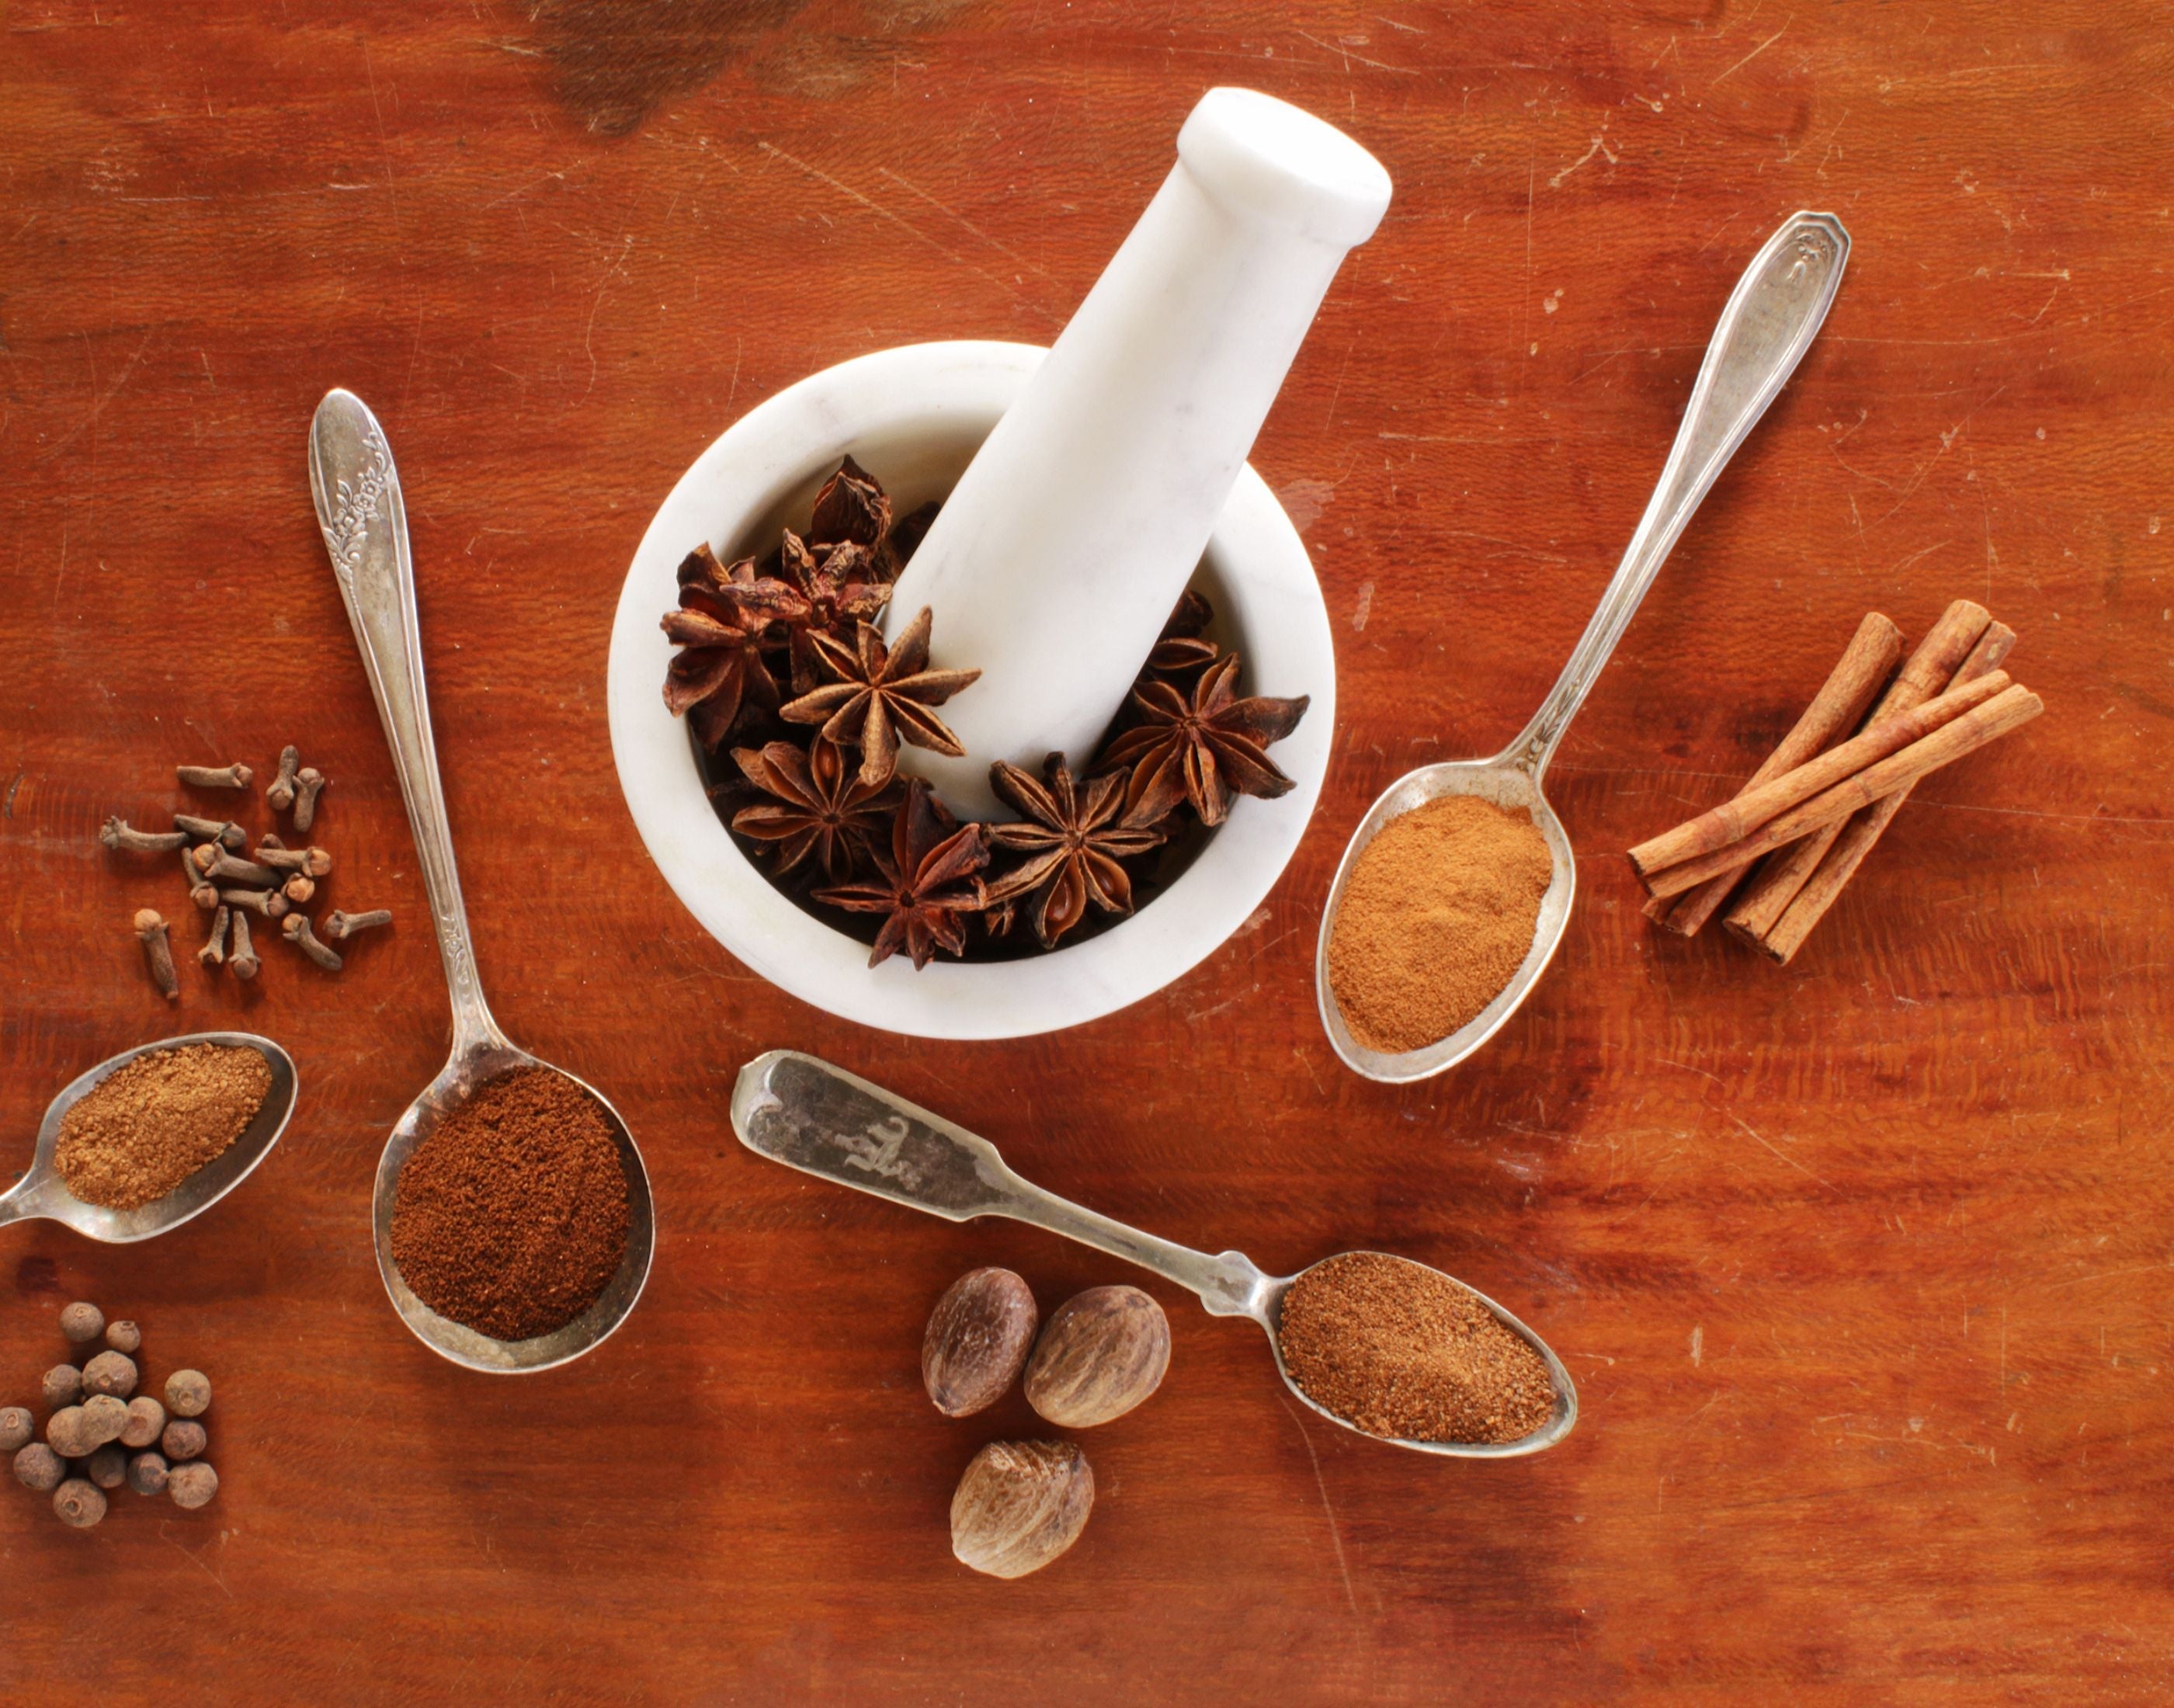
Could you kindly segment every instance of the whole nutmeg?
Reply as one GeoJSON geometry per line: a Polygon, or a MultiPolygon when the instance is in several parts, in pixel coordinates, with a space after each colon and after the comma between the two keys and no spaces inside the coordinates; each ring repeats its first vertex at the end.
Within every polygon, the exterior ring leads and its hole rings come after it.
{"type": "Polygon", "coordinates": [[[1071,1441],[992,1442],[975,1456],[960,1479],[950,1507],[954,1555],[976,1571],[1008,1580],[1025,1576],[1051,1563],[1073,1545],[1088,1520],[1094,1498],[1094,1476],[1083,1452],[1071,1441]]]}
{"type": "Polygon", "coordinates": [[[207,1434],[202,1424],[188,1420],[176,1420],[167,1423],[160,1439],[160,1449],[169,1462],[178,1462],[194,1459],[203,1452],[208,1444],[207,1434]]]}
{"type": "Polygon", "coordinates": [[[108,1444],[90,1455],[84,1466],[84,1473],[99,1489],[108,1490],[119,1487],[125,1478],[127,1457],[118,1445],[108,1444]]]}
{"type": "Polygon", "coordinates": [[[138,1396],[128,1402],[127,1423],[119,1439],[122,1446],[131,1449],[143,1449],[156,1442],[166,1424],[166,1414],[160,1402],[148,1396],[138,1396]]]}
{"type": "Polygon", "coordinates": [[[62,1457],[46,1443],[34,1442],[22,1446],[14,1456],[13,1468],[19,1483],[35,1492],[46,1493],[57,1488],[66,1476],[66,1465],[62,1457]]]}
{"type": "Polygon", "coordinates": [[[924,1384],[932,1403],[946,1416],[962,1417],[979,1411],[1000,1399],[1016,1381],[1031,1349],[1039,1317],[1033,1295],[1023,1279],[1009,1270],[992,1267],[975,1269],[958,1278],[939,1299],[928,1320],[921,1357],[924,1384]]]}
{"type": "Polygon", "coordinates": [[[177,1417],[192,1418],[201,1415],[208,1408],[211,1400],[211,1388],[208,1379],[202,1372],[192,1370],[182,1370],[170,1376],[165,1386],[165,1399],[167,1410],[177,1417]]]}
{"type": "Polygon", "coordinates": [[[219,1478],[213,1467],[200,1461],[172,1467],[168,1474],[167,1492],[176,1505],[190,1511],[208,1505],[218,1490],[219,1478]]]}
{"type": "Polygon", "coordinates": [[[136,1454],[128,1460],[127,1473],[129,1486],[141,1495],[149,1496],[158,1494],[165,1489],[169,1478],[168,1462],[157,1451],[143,1451],[136,1454]]]}
{"type": "Polygon", "coordinates": [[[1050,1422],[1069,1429],[1105,1424],[1130,1411],[1155,1392],[1166,1370],[1171,1351],[1168,1319],[1155,1300],[1135,1287],[1119,1285],[1094,1288],[1077,1295],[1052,1313],[1036,1347],[1026,1372],[1025,1395],[1034,1411],[1050,1422]]]}
{"type": "Polygon", "coordinates": [[[132,1355],[141,1349],[141,1332],[138,1325],[132,1321],[122,1320],[108,1323],[104,1332],[107,1345],[116,1351],[132,1355]]]}
{"type": "Polygon", "coordinates": [[[108,1350],[96,1354],[87,1362],[82,1371],[82,1384],[86,1393],[110,1395],[126,1400],[135,1392],[138,1378],[138,1368],[133,1360],[123,1353],[108,1350]]]}
{"type": "Polygon", "coordinates": [[[71,1527],[89,1528],[99,1523],[105,1515],[107,1504],[105,1494],[94,1484],[78,1477],[64,1480],[54,1492],[53,1508],[59,1517],[71,1527]]]}
{"type": "Polygon", "coordinates": [[[73,1364],[64,1363],[55,1366],[46,1373],[41,1382],[42,1397],[48,1411],[56,1410],[77,1404],[83,1394],[83,1372],[73,1364]]]}
{"type": "Polygon", "coordinates": [[[66,1459],[84,1457],[100,1444],[88,1440],[84,1423],[84,1408],[80,1406],[68,1406],[56,1411],[47,1419],[45,1437],[53,1451],[66,1459]]]}
{"type": "Polygon", "coordinates": [[[117,1440],[127,1428],[129,1419],[127,1403],[111,1395],[96,1395],[86,1399],[80,1408],[82,1416],[80,1439],[86,1444],[86,1451],[92,1451],[111,1441],[117,1440]]]}
{"type": "Polygon", "coordinates": [[[0,1452],[13,1453],[30,1441],[35,1432],[32,1413],[25,1408],[13,1406],[0,1409],[0,1452]]]}
{"type": "Polygon", "coordinates": [[[59,1325],[65,1338],[73,1343],[82,1344],[97,1338],[105,1327],[105,1319],[99,1307],[88,1302],[78,1301],[65,1306],[59,1315],[59,1325]]]}

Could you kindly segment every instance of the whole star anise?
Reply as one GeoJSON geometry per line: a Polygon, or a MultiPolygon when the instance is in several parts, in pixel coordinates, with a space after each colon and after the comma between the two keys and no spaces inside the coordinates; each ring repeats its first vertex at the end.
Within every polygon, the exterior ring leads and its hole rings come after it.
{"type": "Polygon", "coordinates": [[[1213,608],[1204,596],[1189,588],[1180,597],[1147,661],[1147,669],[1161,673],[1178,675],[1213,663],[1220,650],[1202,633],[1213,617],[1213,608]]]}
{"type": "Polygon", "coordinates": [[[813,510],[808,539],[817,547],[849,542],[873,550],[891,529],[892,505],[881,486],[848,456],[819,492],[813,510]]]}
{"type": "Polygon", "coordinates": [[[679,568],[679,608],[664,615],[661,625],[669,639],[682,647],[668,668],[663,698],[673,716],[688,712],[704,749],[715,751],[749,705],[765,711],[778,707],[778,689],[761,654],[770,619],[746,594],[757,580],[752,559],[722,567],[706,543],[690,554],[679,568]]]}
{"type": "Polygon", "coordinates": [[[783,877],[814,853],[830,884],[849,880],[858,862],[868,857],[897,805],[897,792],[890,784],[870,786],[849,771],[840,748],[818,736],[805,752],[787,741],[771,742],[760,749],[735,749],[733,757],[747,779],[772,798],[741,809],[731,820],[734,831],[775,847],[772,876],[783,877]]]}
{"type": "Polygon", "coordinates": [[[1095,767],[1098,775],[1128,772],[1123,823],[1129,827],[1152,826],[1187,799],[1205,824],[1219,825],[1225,819],[1233,792],[1267,798],[1280,797],[1295,786],[1265,754],[1266,746],[1291,733],[1308,705],[1310,698],[1236,697],[1235,684],[1240,658],[1230,653],[1205,670],[1188,696],[1171,683],[1148,680],[1137,685],[1129,704],[1137,724],[1107,743],[1095,767]]]}
{"type": "Polygon", "coordinates": [[[816,890],[813,899],[850,911],[885,914],[868,961],[873,968],[904,948],[917,970],[926,965],[939,947],[956,956],[965,948],[965,918],[986,905],[986,889],[976,874],[989,859],[983,826],[975,823],[960,826],[921,779],[911,779],[893,819],[890,848],[871,852],[879,876],[873,879],[816,890]]]}
{"type": "Polygon", "coordinates": [[[1130,912],[1133,904],[1130,878],[1120,861],[1150,851],[1165,839],[1159,830],[1127,827],[1118,821],[1124,807],[1125,778],[1113,773],[1077,786],[1062,754],[1052,753],[1045,760],[1043,781],[1003,761],[992,765],[992,787],[1024,815],[1024,822],[989,825],[988,837],[997,847],[1027,854],[1022,865],[987,886],[991,905],[1024,902],[1040,943],[1048,949],[1084,918],[1090,902],[1110,913],[1130,912]]]}
{"type": "Polygon", "coordinates": [[[926,607],[893,643],[886,644],[879,630],[865,620],[857,624],[853,646],[819,632],[810,636],[818,660],[837,680],[792,700],[781,709],[781,716],[789,722],[819,725],[824,738],[861,749],[860,777],[878,785],[893,775],[900,740],[956,758],[965,749],[932,709],[978,678],[981,671],[927,669],[932,611],[926,607]]]}

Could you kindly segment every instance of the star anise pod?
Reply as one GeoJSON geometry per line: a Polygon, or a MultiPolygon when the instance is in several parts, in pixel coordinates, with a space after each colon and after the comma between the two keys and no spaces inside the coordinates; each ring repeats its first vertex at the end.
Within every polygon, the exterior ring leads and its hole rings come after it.
{"type": "Polygon", "coordinates": [[[771,619],[761,613],[758,602],[743,603],[740,596],[757,581],[751,559],[725,569],[705,544],[689,555],[679,569],[679,608],[662,619],[663,631],[682,648],[668,666],[663,698],[674,716],[687,712],[705,749],[714,752],[748,708],[775,710],[779,698],[776,685],[761,655],[771,619]]]}
{"type": "Polygon", "coordinates": [[[865,620],[858,623],[852,647],[829,635],[813,634],[810,639],[819,661],[837,680],[796,698],[780,710],[787,722],[819,725],[825,738],[860,749],[862,780],[879,785],[893,775],[900,740],[956,758],[965,748],[932,709],[978,678],[981,671],[927,669],[932,611],[926,607],[893,643],[886,644],[879,630],[865,620]]]}
{"type": "Polygon", "coordinates": [[[1025,817],[1023,822],[988,826],[989,838],[998,847],[1028,855],[1023,864],[987,886],[991,905],[1024,901],[1039,941],[1048,949],[1084,918],[1090,901],[1107,913],[1129,913],[1133,905],[1131,881],[1120,861],[1150,851],[1165,840],[1161,831],[1121,824],[1126,779],[1114,773],[1077,785],[1060,752],[1046,758],[1043,781],[1001,760],[991,767],[991,786],[1025,817]]]}
{"type": "Polygon", "coordinates": [[[734,831],[776,848],[773,877],[784,877],[813,853],[834,885],[849,880],[860,860],[872,853],[874,841],[895,810],[898,792],[889,784],[871,786],[849,771],[840,748],[818,736],[806,753],[787,741],[771,742],[760,749],[735,749],[733,757],[747,779],[771,798],[739,810],[730,822],[734,831]]]}
{"type": "Polygon", "coordinates": [[[1203,638],[1203,631],[1213,617],[1213,608],[1204,596],[1189,588],[1181,597],[1147,662],[1146,669],[1160,673],[1178,674],[1213,663],[1220,651],[1213,641],[1203,638]]]}
{"type": "Polygon", "coordinates": [[[891,528],[891,503],[880,485],[848,456],[819,490],[814,503],[808,539],[818,547],[846,541],[873,549],[891,528]]]}
{"type": "Polygon", "coordinates": [[[890,848],[872,851],[878,878],[814,891],[814,900],[851,911],[885,914],[868,964],[873,968],[904,948],[917,970],[925,966],[939,947],[956,956],[964,951],[966,916],[982,909],[987,899],[983,883],[975,875],[989,858],[982,824],[960,826],[921,779],[911,779],[893,819],[890,848]]]}
{"type": "Polygon", "coordinates": [[[779,552],[780,569],[799,595],[797,603],[777,619],[788,640],[792,690],[796,698],[814,690],[823,680],[812,638],[819,632],[849,638],[862,621],[873,621],[889,602],[891,589],[874,576],[873,559],[866,549],[848,541],[812,551],[800,538],[787,529],[779,552]]]}
{"type": "Polygon", "coordinates": [[[1240,657],[1230,653],[1205,670],[1188,696],[1171,683],[1148,680],[1137,685],[1129,704],[1137,722],[1106,744],[1095,768],[1098,774],[1128,771],[1123,823],[1129,827],[1151,826],[1188,799],[1204,824],[1214,827],[1225,821],[1233,792],[1274,799],[1295,786],[1267,756],[1264,748],[1291,733],[1308,705],[1310,698],[1236,697],[1235,684],[1240,657]]]}

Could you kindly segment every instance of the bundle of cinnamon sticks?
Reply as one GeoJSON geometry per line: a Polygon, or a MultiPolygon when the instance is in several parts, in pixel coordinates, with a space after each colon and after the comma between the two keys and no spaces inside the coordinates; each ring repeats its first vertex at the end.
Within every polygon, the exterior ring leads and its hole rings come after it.
{"type": "Polygon", "coordinates": [[[1644,911],[1665,929],[1692,936],[1726,904],[1728,928],[1780,963],[1789,961],[1835,900],[1921,777],[2031,720],[2043,710],[2042,701],[2000,668],[2018,637],[1977,603],[1955,601],[1900,668],[1901,632],[1882,613],[1868,613],[1830,677],[1782,742],[1734,799],[1630,850],[1628,857],[1651,894],[1644,911]]]}

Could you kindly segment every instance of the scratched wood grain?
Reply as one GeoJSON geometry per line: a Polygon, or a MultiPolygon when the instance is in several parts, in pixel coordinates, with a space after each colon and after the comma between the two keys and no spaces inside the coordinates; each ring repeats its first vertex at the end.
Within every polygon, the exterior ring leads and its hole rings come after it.
{"type": "Polygon", "coordinates": [[[65,1299],[88,1294],[144,1322],[150,1363],[212,1371],[219,1505],[193,1516],[127,1498],[88,1536],[0,1489],[8,1684],[120,1695],[388,1699],[1299,1701],[2163,1700],[2174,1672],[2167,1090],[2174,421],[2174,35],[2150,0],[1452,5],[917,0],[540,0],[425,7],[22,0],[0,14],[0,1119],[19,1149],[54,1088],[144,1035],[241,1020],[292,1047],[306,1087],[291,1136],[243,1192],[171,1239],[108,1251],[40,1226],[0,1234],[0,1403],[31,1392],[65,1299]],[[638,851],[608,759],[603,652],[616,588],[652,509],[696,451],[752,403],[826,363],[914,338],[1052,336],[1165,171],[1182,115],[1218,80],[1279,92],[1348,127],[1390,166],[1397,203],[1333,289],[1256,453],[1318,558],[1344,673],[1334,770],[1303,850],[1260,916],[1187,979],[1128,1012],[1057,1038],[913,1046],[817,1015],[754,979],[695,927],[638,851]],[[1541,1462],[1426,1466],[1309,1421],[1283,1396],[1254,1333],[1172,1297],[1173,1375],[1154,1403],[1089,1440],[1101,1500],[1073,1556],[1009,1586],[954,1566],[944,1525],[957,1471],[1025,1411],[946,1423],[919,1397],[915,1354],[927,1305],[968,1264],[1015,1265],[1048,1306],[1112,1267],[1020,1228],[943,1226],[756,1164],[728,1136],[725,1093],[747,1055],[779,1043],[818,1050],[990,1133],[1036,1179],[1175,1237],[1287,1267],[1354,1243],[1401,1248],[1471,1278],[1543,1326],[1583,1386],[1580,1430],[1541,1462]],[[643,1140],[661,1207],[656,1277],[625,1332],[576,1367],[517,1383],[466,1377],[399,1329],[372,1269],[365,1203],[382,1134],[445,1049],[441,981],[391,768],[314,528],[303,475],[308,411],[337,382],[376,405],[403,461],[446,787],[488,985],[512,1033],[606,1087],[643,1140]],[[1543,694],[1641,509],[1720,301],[1765,231],[1799,205],[1839,211],[1857,250],[1826,332],[1685,539],[1562,754],[1552,783],[1582,857],[1580,904],[1555,970],[1498,1042],[1451,1077],[1393,1090],[1344,1074],[1317,1032],[1309,983],[1319,900],[1346,833],[1380,785],[1414,761],[1491,749],[1543,694]],[[1775,740],[1868,608],[1917,631],[1954,595],[1982,598],[2025,636],[2013,664],[2050,716],[1925,785],[1795,966],[1647,932],[1619,850],[1726,793],[1775,740]],[[270,759],[287,738],[334,778],[320,822],[338,905],[390,905],[402,922],[330,981],[274,944],[256,990],[187,977],[178,1012],[148,993],[124,921],[176,886],[100,854],[98,820],[167,809],[176,760],[270,759]]]}

